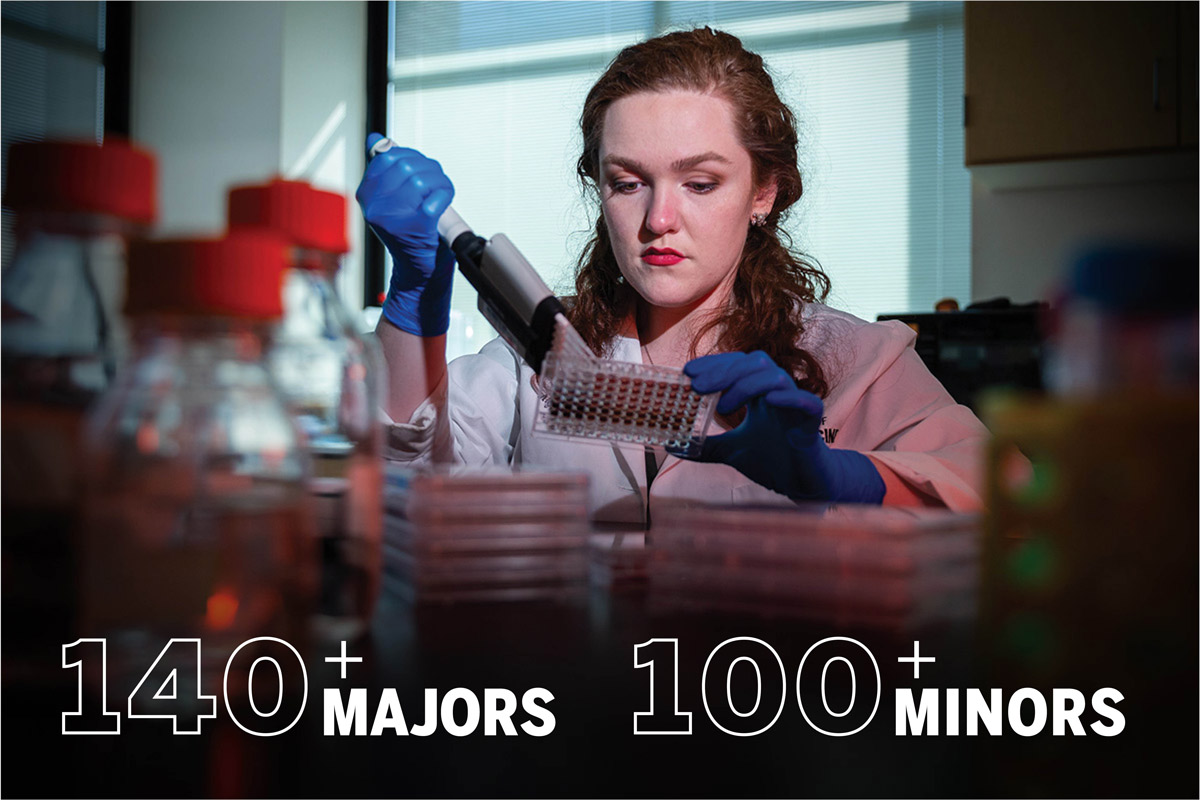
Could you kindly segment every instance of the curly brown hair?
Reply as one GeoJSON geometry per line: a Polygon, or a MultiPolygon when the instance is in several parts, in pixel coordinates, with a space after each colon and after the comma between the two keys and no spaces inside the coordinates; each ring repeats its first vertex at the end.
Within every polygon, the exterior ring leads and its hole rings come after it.
{"type": "MultiPolygon", "coordinates": [[[[801,317],[805,303],[824,301],[831,283],[820,267],[795,251],[780,224],[789,208],[802,196],[803,186],[797,163],[798,136],[793,112],[781,101],[760,56],[745,49],[738,37],[706,27],[664,35],[623,49],[588,93],[580,118],[584,146],[576,170],[587,192],[600,199],[600,147],[606,110],[616,100],[635,93],[680,90],[714,93],[732,104],[741,142],[751,156],[755,186],[773,178],[777,188],[773,206],[762,226],[750,226],[728,306],[718,315],[703,324],[691,344],[692,357],[704,335],[715,330],[717,351],[763,351],[796,378],[798,385],[824,398],[829,390],[823,369],[812,354],[797,345],[805,328],[801,317]]],[[[572,323],[596,353],[609,353],[621,324],[635,309],[637,294],[621,277],[602,212],[579,259],[576,272],[576,297],[569,310],[572,323]]]]}

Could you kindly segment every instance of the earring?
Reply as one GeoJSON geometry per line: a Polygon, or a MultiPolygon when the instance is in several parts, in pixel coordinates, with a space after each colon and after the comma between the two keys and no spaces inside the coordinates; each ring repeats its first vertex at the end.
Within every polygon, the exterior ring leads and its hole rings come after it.
{"type": "Polygon", "coordinates": [[[760,213],[754,213],[751,218],[751,226],[756,227],[760,227],[765,224],[767,217],[766,213],[758,212],[760,213]]]}

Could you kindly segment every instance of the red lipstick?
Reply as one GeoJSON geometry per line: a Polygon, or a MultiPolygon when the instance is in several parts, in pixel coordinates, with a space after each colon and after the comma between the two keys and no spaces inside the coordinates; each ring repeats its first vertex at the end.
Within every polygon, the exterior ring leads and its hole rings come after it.
{"type": "Polygon", "coordinates": [[[644,249],[641,255],[642,260],[653,266],[669,266],[677,263],[683,260],[684,256],[677,251],[669,248],[651,248],[644,249]]]}

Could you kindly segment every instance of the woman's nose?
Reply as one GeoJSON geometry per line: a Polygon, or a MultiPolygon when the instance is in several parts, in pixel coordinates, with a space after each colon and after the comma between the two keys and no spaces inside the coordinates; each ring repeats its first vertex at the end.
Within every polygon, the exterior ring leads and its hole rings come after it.
{"type": "Polygon", "coordinates": [[[677,231],[679,223],[679,214],[676,197],[675,199],[669,191],[657,191],[652,194],[644,225],[650,233],[658,236],[677,231]]]}

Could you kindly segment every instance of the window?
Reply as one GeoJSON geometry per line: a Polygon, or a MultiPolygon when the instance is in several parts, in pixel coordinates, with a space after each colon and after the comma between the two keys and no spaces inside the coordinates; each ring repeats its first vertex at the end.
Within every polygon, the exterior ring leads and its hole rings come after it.
{"type": "MultiPolygon", "coordinates": [[[[101,141],[105,131],[128,135],[128,104],[130,9],[129,3],[79,2],[10,2],[2,4],[2,69],[4,84],[2,116],[3,174],[6,180],[9,145],[18,141],[38,141],[51,137],[101,141]]],[[[14,246],[11,211],[3,210],[3,266],[7,269],[14,246]]]]}
{"type": "MultiPolygon", "coordinates": [[[[961,108],[963,90],[962,15],[960,3],[753,2],[405,2],[391,4],[387,134],[440,160],[457,187],[455,207],[480,235],[508,234],[558,294],[571,294],[574,261],[592,226],[592,213],[573,175],[579,147],[578,115],[589,86],[621,47],[664,31],[707,24],[734,34],[764,57],[781,94],[799,117],[801,139],[800,164],[807,188],[786,226],[799,250],[818,260],[833,282],[830,304],[870,320],[881,313],[929,310],[941,296],[969,296],[970,177],[963,166],[961,108]]],[[[448,356],[474,352],[495,334],[475,309],[475,292],[459,275],[456,280],[448,356]]]]}

